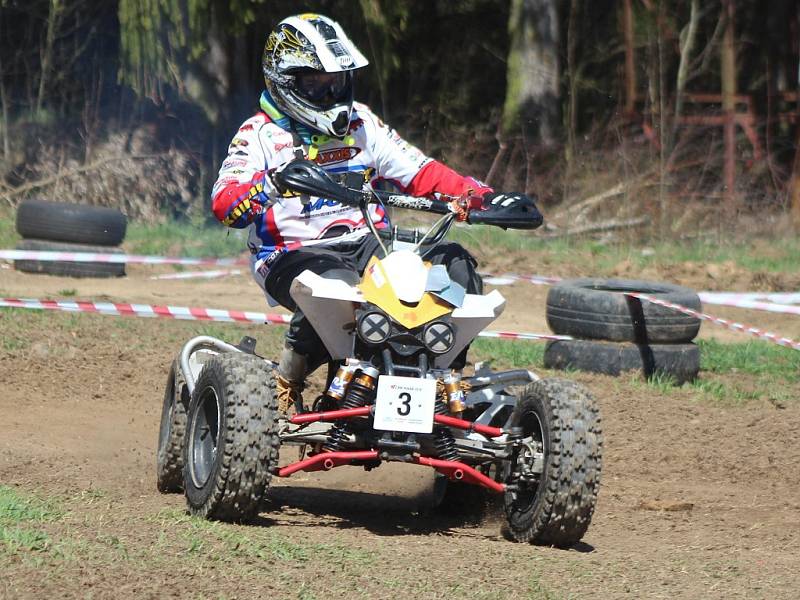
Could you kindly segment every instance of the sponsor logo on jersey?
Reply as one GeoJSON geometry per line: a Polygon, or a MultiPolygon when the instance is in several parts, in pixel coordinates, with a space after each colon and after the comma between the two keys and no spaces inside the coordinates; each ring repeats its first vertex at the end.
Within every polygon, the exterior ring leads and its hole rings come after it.
{"type": "Polygon", "coordinates": [[[350,125],[349,123],[348,133],[351,133],[356,131],[361,128],[364,124],[364,123],[363,119],[359,118],[354,119],[356,120],[351,121],[350,125]]]}
{"type": "Polygon", "coordinates": [[[232,141],[230,145],[232,147],[241,146],[245,147],[249,145],[247,141],[241,138],[237,137],[235,137],[232,141]]]}
{"type": "Polygon", "coordinates": [[[247,165],[247,160],[237,159],[227,159],[222,164],[222,168],[225,169],[232,167],[239,167],[247,165]]]}
{"type": "Polygon", "coordinates": [[[322,165],[328,165],[346,162],[352,159],[360,153],[362,149],[355,147],[343,147],[320,151],[316,158],[314,159],[317,164],[322,165]]]}
{"type": "Polygon", "coordinates": [[[251,123],[247,123],[238,129],[239,132],[252,131],[254,130],[254,126],[251,123]]]}
{"type": "Polygon", "coordinates": [[[340,205],[338,201],[321,198],[316,199],[318,200],[304,204],[301,214],[309,214],[323,209],[329,207],[335,207],[340,205]]]}

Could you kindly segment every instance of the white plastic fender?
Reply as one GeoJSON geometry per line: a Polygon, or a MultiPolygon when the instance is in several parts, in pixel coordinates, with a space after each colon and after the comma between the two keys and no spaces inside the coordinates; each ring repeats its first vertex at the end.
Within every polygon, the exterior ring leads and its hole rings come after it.
{"type": "Polygon", "coordinates": [[[446,368],[471,341],[503,312],[506,302],[504,297],[497,290],[493,290],[490,294],[484,295],[467,294],[461,307],[454,310],[451,316],[456,332],[455,341],[452,349],[444,354],[436,358],[434,365],[438,368],[446,368]]]}
{"type": "Polygon", "coordinates": [[[314,328],[334,360],[351,357],[353,348],[354,303],[364,303],[364,298],[358,289],[340,280],[324,278],[308,270],[300,274],[293,282],[290,289],[291,296],[314,328]]]}

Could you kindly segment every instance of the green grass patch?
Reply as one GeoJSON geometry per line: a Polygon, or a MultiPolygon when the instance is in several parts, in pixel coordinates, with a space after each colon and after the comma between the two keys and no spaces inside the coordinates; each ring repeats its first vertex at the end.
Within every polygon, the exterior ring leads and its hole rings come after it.
{"type": "Polygon", "coordinates": [[[34,552],[46,551],[51,545],[51,540],[47,533],[32,525],[58,520],[63,514],[52,503],[24,493],[10,487],[0,485],[0,552],[14,554],[21,551],[34,552]]]}
{"type": "Polygon", "coordinates": [[[544,344],[539,342],[524,340],[515,340],[492,338],[479,338],[471,345],[471,358],[473,362],[489,361],[493,368],[513,368],[536,369],[543,368],[544,344]]]}
{"type": "Polygon", "coordinates": [[[133,223],[129,225],[123,246],[129,254],[192,257],[233,257],[241,255],[246,248],[246,231],[227,228],[221,225],[217,226],[170,221],[162,224],[148,225],[133,223]]]}
{"type": "Polygon", "coordinates": [[[368,567],[375,560],[373,552],[346,544],[329,542],[317,543],[294,539],[264,527],[233,525],[190,516],[179,510],[165,510],[158,513],[156,518],[164,528],[177,527],[185,543],[185,551],[187,555],[209,556],[218,554],[220,544],[224,547],[225,555],[228,559],[237,557],[283,564],[287,562],[298,563],[314,562],[319,560],[328,561],[341,567],[348,566],[368,567]]]}
{"type": "Polygon", "coordinates": [[[16,230],[16,225],[15,212],[7,209],[3,210],[0,210],[0,249],[13,249],[18,241],[21,239],[16,230]]]}
{"type": "Polygon", "coordinates": [[[781,379],[788,382],[800,382],[800,353],[796,350],[758,341],[750,341],[743,343],[725,344],[712,340],[698,340],[697,343],[700,348],[701,362],[701,371],[723,374],[730,373],[744,373],[781,379]]]}

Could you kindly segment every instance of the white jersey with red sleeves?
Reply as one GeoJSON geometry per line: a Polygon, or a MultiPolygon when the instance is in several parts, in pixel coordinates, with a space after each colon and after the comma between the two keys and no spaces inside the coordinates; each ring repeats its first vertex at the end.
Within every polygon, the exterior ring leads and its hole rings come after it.
{"type": "MultiPolygon", "coordinates": [[[[252,224],[248,244],[261,261],[307,244],[333,243],[365,234],[367,227],[359,210],[329,199],[312,197],[305,205],[299,197],[282,197],[272,184],[267,172],[281,167],[295,158],[293,136],[274,122],[262,111],[243,123],[230,145],[212,192],[212,208],[218,219],[228,226],[242,228],[252,224]],[[262,207],[262,211],[250,210],[253,205],[262,207]]],[[[420,196],[438,193],[457,196],[469,190],[479,191],[486,188],[471,178],[461,176],[440,163],[429,158],[386,125],[366,105],[355,103],[346,140],[330,139],[320,142],[315,160],[323,169],[331,173],[359,172],[372,186],[386,180],[403,191],[420,196]]],[[[375,206],[370,210],[375,223],[385,223],[386,216],[380,207],[375,206]]]]}

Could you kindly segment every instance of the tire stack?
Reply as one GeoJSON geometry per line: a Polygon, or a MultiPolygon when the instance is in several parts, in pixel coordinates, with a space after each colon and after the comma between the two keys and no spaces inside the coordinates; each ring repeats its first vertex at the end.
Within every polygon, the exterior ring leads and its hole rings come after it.
{"type": "MultiPolygon", "coordinates": [[[[16,250],[83,253],[124,254],[119,247],[125,236],[127,223],[125,215],[118,210],[112,208],[36,200],[26,200],[18,206],[16,218],[17,231],[23,238],[16,246],[16,250]]],[[[15,270],[29,273],[40,273],[72,277],[119,277],[125,275],[125,263],[96,262],[48,261],[24,259],[14,261],[15,270]]]]}
{"type": "Polygon", "coordinates": [[[546,316],[549,327],[555,334],[572,336],[575,340],[549,341],[544,352],[544,367],[555,369],[574,369],[616,376],[627,371],[639,371],[649,378],[658,374],[671,377],[677,385],[694,380],[699,372],[700,362],[699,348],[692,342],[700,329],[700,320],[671,309],[625,295],[625,292],[637,292],[653,296],[700,312],[701,304],[698,295],[688,288],[666,283],[619,279],[585,279],[564,280],[550,288],[547,299],[546,316]]]}

